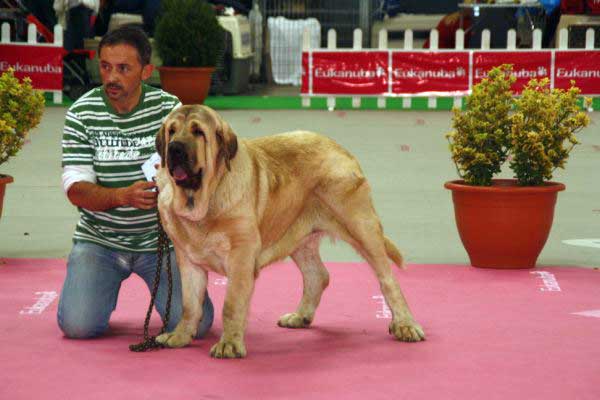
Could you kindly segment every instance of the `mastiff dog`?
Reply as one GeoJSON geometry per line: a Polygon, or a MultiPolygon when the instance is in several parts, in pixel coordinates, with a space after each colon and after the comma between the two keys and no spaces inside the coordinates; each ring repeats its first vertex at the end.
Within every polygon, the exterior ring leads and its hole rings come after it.
{"type": "Polygon", "coordinates": [[[191,342],[201,318],[209,271],[228,277],[222,314],[223,330],[221,338],[211,349],[211,356],[218,358],[237,358],[246,356],[244,333],[255,280],[263,267],[290,256],[302,273],[304,290],[297,309],[280,317],[278,325],[285,328],[306,328],[311,324],[323,292],[328,285],[329,275],[319,255],[319,242],[325,235],[345,241],[354,247],[373,269],[392,315],[389,331],[399,341],[415,342],[426,339],[423,330],[413,317],[391,268],[391,261],[401,268],[404,261],[398,249],[385,235],[371,198],[370,187],[355,157],[331,139],[313,132],[296,131],[248,140],[237,138],[229,124],[211,108],[199,105],[186,105],[173,110],[165,120],[156,138],[156,147],[163,160],[157,172],[158,206],[164,228],[174,245],[182,281],[183,307],[182,318],[174,330],[161,335],[156,339],[168,347],[183,347],[191,342]]]}

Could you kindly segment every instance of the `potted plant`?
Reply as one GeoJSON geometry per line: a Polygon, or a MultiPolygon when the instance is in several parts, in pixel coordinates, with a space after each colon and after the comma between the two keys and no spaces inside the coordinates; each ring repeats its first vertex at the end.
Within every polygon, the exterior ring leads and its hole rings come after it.
{"type": "MultiPolygon", "coordinates": [[[[24,78],[22,82],[15,77],[12,69],[8,69],[0,77],[0,165],[8,161],[10,157],[15,156],[24,144],[29,131],[39,124],[44,109],[45,101],[42,93],[33,89],[29,78],[24,78]]],[[[2,213],[3,202],[6,185],[13,182],[13,176],[0,174],[0,217],[2,213]]]]}
{"type": "Polygon", "coordinates": [[[163,0],[160,13],[157,18],[154,40],[158,54],[162,61],[162,66],[158,68],[161,82],[163,89],[177,96],[185,104],[199,104],[203,102],[208,93],[212,73],[224,42],[224,31],[219,24],[213,6],[203,0],[163,0]]]}
{"type": "Polygon", "coordinates": [[[530,80],[519,98],[514,98],[510,87],[515,81],[511,65],[502,65],[491,70],[486,78],[473,87],[472,95],[467,96],[465,110],[453,109],[453,131],[446,135],[450,144],[451,156],[462,179],[446,182],[445,187],[452,192],[458,231],[473,266],[487,268],[533,268],[548,236],[552,224],[557,193],[565,189],[564,184],[549,181],[555,169],[564,167],[571,150],[578,143],[575,133],[589,124],[589,116],[578,107],[579,89],[572,84],[569,90],[551,89],[548,79],[530,80]],[[507,159],[516,179],[493,179],[507,159]]]}

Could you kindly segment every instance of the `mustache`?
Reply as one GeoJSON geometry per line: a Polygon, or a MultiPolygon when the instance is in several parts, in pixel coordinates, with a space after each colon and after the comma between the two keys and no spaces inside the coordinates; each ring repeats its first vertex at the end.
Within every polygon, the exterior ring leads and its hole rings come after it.
{"type": "Polygon", "coordinates": [[[110,83],[105,85],[105,87],[108,89],[116,89],[121,90],[124,88],[120,85],[115,83],[110,83]]]}

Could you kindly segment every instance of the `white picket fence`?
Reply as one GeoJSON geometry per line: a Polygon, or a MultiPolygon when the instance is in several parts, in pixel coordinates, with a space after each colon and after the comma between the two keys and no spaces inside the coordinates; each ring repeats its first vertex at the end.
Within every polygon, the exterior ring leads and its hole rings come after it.
{"type": "MultiPolygon", "coordinates": [[[[6,22],[1,25],[1,37],[0,44],[16,44],[24,46],[31,47],[34,52],[35,48],[44,47],[63,47],[63,27],[58,24],[54,26],[53,35],[54,33],[54,42],[50,43],[41,43],[37,41],[38,34],[36,26],[32,23],[28,24],[27,42],[15,42],[11,41],[11,34],[10,25],[6,22]]],[[[62,90],[47,91],[53,93],[53,102],[57,104],[62,104],[62,90]]]]}
{"type": "MultiPolygon", "coordinates": [[[[439,32],[435,29],[431,29],[429,37],[429,49],[413,49],[413,31],[409,29],[405,30],[404,37],[404,49],[388,49],[388,31],[382,28],[379,32],[377,50],[426,51],[439,50],[439,32]]],[[[515,29],[507,31],[507,47],[501,50],[518,51],[523,51],[524,55],[528,51],[542,50],[542,31],[537,28],[533,32],[531,49],[517,48],[517,37],[515,29]]],[[[353,37],[353,49],[343,49],[351,51],[362,51],[362,33],[361,29],[355,29],[353,37]]],[[[336,30],[330,29],[327,34],[327,50],[342,50],[337,47],[336,30]]],[[[568,30],[563,28],[559,33],[559,39],[556,48],[560,50],[568,49],[568,30]]],[[[491,50],[490,44],[491,32],[487,29],[482,31],[481,42],[481,48],[471,50],[491,50]]],[[[594,50],[595,31],[590,28],[586,30],[585,50],[594,50]]],[[[456,45],[455,50],[464,50],[464,30],[460,29],[456,31],[455,41],[456,45]]],[[[303,36],[303,52],[317,49],[311,47],[311,40],[306,30],[303,36]]],[[[334,110],[336,102],[336,97],[327,95],[327,106],[329,110],[334,110]]],[[[386,108],[386,96],[377,96],[377,108],[386,108]]],[[[412,103],[412,96],[402,96],[403,100],[403,108],[410,108],[412,103]]],[[[302,94],[302,107],[310,107],[311,97],[306,94],[302,94]]],[[[352,96],[352,105],[355,109],[361,106],[361,96],[352,96]]],[[[432,109],[437,108],[437,97],[428,97],[428,107],[432,109]]],[[[461,108],[463,96],[455,96],[453,105],[461,108]]]]}

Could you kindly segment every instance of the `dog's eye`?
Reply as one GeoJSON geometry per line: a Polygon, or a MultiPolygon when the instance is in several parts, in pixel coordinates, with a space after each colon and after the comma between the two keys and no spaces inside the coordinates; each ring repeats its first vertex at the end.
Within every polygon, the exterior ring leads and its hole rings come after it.
{"type": "Polygon", "coordinates": [[[204,136],[204,133],[200,127],[195,126],[192,128],[192,132],[194,136],[204,136]]]}
{"type": "Polygon", "coordinates": [[[170,136],[175,134],[175,130],[174,126],[171,126],[168,131],[168,133],[170,136]]]}

